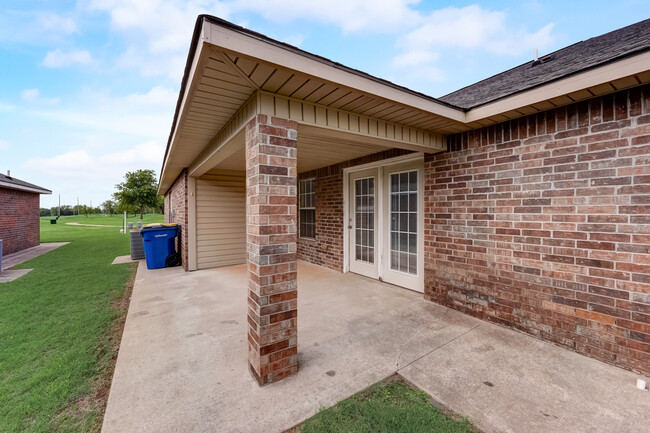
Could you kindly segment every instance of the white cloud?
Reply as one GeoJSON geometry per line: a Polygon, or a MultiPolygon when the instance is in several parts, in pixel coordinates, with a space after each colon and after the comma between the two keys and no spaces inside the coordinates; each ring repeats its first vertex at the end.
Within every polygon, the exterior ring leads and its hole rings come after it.
{"type": "Polygon", "coordinates": [[[420,66],[420,65],[436,61],[439,59],[440,55],[431,51],[423,50],[413,50],[404,52],[396,56],[392,60],[393,64],[398,67],[407,67],[420,66]]]}
{"type": "Polygon", "coordinates": [[[300,47],[304,41],[304,36],[299,34],[295,34],[297,35],[288,35],[281,38],[283,42],[292,45],[296,47],[300,47]]]}
{"type": "Polygon", "coordinates": [[[120,56],[117,61],[117,65],[122,68],[137,70],[142,76],[147,77],[166,76],[170,78],[175,82],[180,82],[184,69],[187,52],[170,53],[166,55],[160,55],[147,52],[145,48],[140,46],[135,45],[127,48],[120,56]]]}
{"type": "Polygon", "coordinates": [[[10,148],[11,147],[11,143],[8,141],[0,139],[0,150],[5,150],[10,148]]]}
{"type": "Polygon", "coordinates": [[[10,104],[4,103],[1,100],[0,103],[0,111],[5,112],[10,111],[14,109],[14,106],[10,104]]]}
{"type": "Polygon", "coordinates": [[[44,45],[54,42],[58,42],[79,31],[75,20],[72,16],[68,16],[51,12],[3,10],[0,16],[0,41],[4,41],[26,43],[32,45],[44,45]]]}
{"type": "Polygon", "coordinates": [[[530,33],[524,29],[510,27],[506,22],[506,12],[486,10],[476,5],[460,8],[451,7],[434,11],[427,16],[421,17],[421,24],[401,38],[398,43],[404,50],[409,51],[450,47],[462,49],[480,49],[491,53],[503,55],[517,55],[534,45],[540,48],[548,46],[552,41],[551,32],[553,25],[549,24],[535,33],[530,33]]]}
{"type": "MultiPolygon", "coordinates": [[[[272,21],[285,23],[297,20],[332,24],[347,32],[371,31],[384,33],[407,29],[409,24],[418,19],[418,13],[410,8],[419,0],[376,0],[372,3],[365,0],[264,0],[192,0],[184,2],[177,0],[90,0],[85,3],[86,10],[106,12],[110,17],[110,25],[113,32],[123,37],[126,43],[126,48],[117,60],[118,67],[136,69],[144,76],[156,76],[165,75],[177,82],[182,77],[191,35],[198,14],[207,13],[227,19],[233,14],[250,12],[259,14],[272,21]]],[[[300,46],[304,40],[304,35],[290,34],[277,36],[291,45],[300,46]]]]}
{"type": "Polygon", "coordinates": [[[74,33],[78,30],[76,23],[73,18],[59,15],[51,12],[45,12],[37,15],[38,26],[48,32],[55,32],[66,35],[74,33]]]}
{"type": "Polygon", "coordinates": [[[24,169],[38,170],[47,175],[59,177],[77,178],[79,181],[104,179],[113,177],[115,172],[123,174],[127,171],[143,167],[149,167],[162,163],[163,146],[154,142],[145,142],[128,149],[103,153],[97,150],[77,149],[50,157],[36,157],[28,160],[23,164],[24,169]]]}
{"type": "Polygon", "coordinates": [[[154,169],[157,173],[161,167],[164,146],[154,142],[144,142],[137,145],[117,151],[112,150],[107,153],[105,149],[76,149],[48,157],[35,157],[26,161],[21,168],[27,171],[37,172],[48,180],[47,187],[52,189],[57,196],[61,192],[63,203],[74,204],[76,197],[80,197],[82,203],[88,203],[89,199],[95,197],[95,205],[102,201],[110,198],[115,189],[115,185],[122,181],[125,172],[140,169],[154,169]]]}
{"type": "Polygon", "coordinates": [[[130,149],[123,151],[104,154],[99,157],[99,162],[104,165],[122,167],[125,163],[130,164],[126,161],[131,161],[130,163],[133,168],[145,166],[156,166],[157,169],[162,163],[162,159],[165,149],[165,145],[151,141],[137,145],[130,149]]]}
{"type": "Polygon", "coordinates": [[[38,99],[39,93],[38,89],[27,89],[23,91],[21,95],[22,99],[32,102],[38,99]]]}
{"type": "Polygon", "coordinates": [[[372,1],[362,0],[313,0],[309,1],[299,0],[236,0],[231,4],[234,11],[247,11],[260,13],[266,19],[278,22],[289,22],[297,20],[305,20],[313,22],[322,22],[340,27],[345,32],[352,32],[369,31],[385,33],[398,31],[418,19],[418,14],[411,6],[417,4],[419,0],[376,0],[372,1]]]}
{"type": "Polygon", "coordinates": [[[40,157],[31,158],[24,163],[23,168],[30,170],[37,170],[45,174],[59,177],[76,176],[83,180],[86,175],[91,175],[98,169],[95,165],[96,158],[93,158],[85,149],[71,151],[48,158],[40,157]]]}
{"type": "Polygon", "coordinates": [[[532,33],[523,28],[511,25],[507,21],[507,12],[489,10],[476,5],[461,8],[450,7],[420,14],[412,29],[397,39],[397,47],[401,52],[392,58],[391,64],[395,70],[405,71],[405,82],[417,82],[417,80],[440,81],[445,79],[445,75],[437,65],[437,61],[443,57],[447,58],[462,52],[464,63],[471,63],[475,55],[487,53],[502,56],[517,56],[527,51],[533,52],[535,48],[544,49],[552,45],[554,38],[552,32],[554,24],[549,24],[532,33]]]}
{"type": "Polygon", "coordinates": [[[161,104],[169,107],[173,107],[177,100],[177,91],[171,88],[163,86],[156,86],[148,92],[143,94],[139,93],[134,93],[126,96],[125,101],[129,103],[144,105],[148,104],[161,105],[161,104]]]}
{"type": "Polygon", "coordinates": [[[33,103],[52,104],[56,104],[61,100],[58,98],[45,98],[41,97],[38,89],[26,89],[22,91],[21,96],[23,100],[33,103]]]}
{"type": "Polygon", "coordinates": [[[50,68],[60,68],[72,66],[76,64],[81,65],[89,65],[95,62],[90,52],[86,50],[76,50],[68,52],[64,52],[57,48],[56,50],[48,52],[43,62],[43,66],[50,68]]]}
{"type": "Polygon", "coordinates": [[[156,86],[146,93],[135,93],[125,96],[116,96],[107,91],[84,88],[76,98],[64,107],[53,109],[41,109],[29,112],[30,114],[67,125],[75,129],[79,132],[107,133],[113,136],[124,134],[149,140],[159,140],[166,141],[170,129],[176,101],[177,92],[172,89],[160,86],[156,86]]]}
{"type": "Polygon", "coordinates": [[[86,7],[92,11],[103,11],[110,15],[110,25],[113,32],[123,37],[128,47],[117,62],[120,67],[135,68],[144,76],[166,75],[175,80],[179,80],[182,75],[192,32],[198,14],[207,13],[224,17],[229,15],[230,8],[219,0],[192,0],[184,2],[176,0],[90,0],[86,7]]]}

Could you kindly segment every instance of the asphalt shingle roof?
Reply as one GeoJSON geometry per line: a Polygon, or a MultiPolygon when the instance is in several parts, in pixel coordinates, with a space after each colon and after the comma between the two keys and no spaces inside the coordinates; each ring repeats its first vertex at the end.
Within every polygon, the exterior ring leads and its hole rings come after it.
{"type": "Polygon", "coordinates": [[[650,49],[650,18],[632,25],[569,46],[550,54],[552,60],[532,66],[534,61],[531,61],[441,97],[441,101],[466,109],[470,109],[571,75],[598,66],[650,49]]]}
{"type": "Polygon", "coordinates": [[[15,187],[15,189],[21,189],[25,189],[25,188],[42,191],[39,193],[51,194],[51,191],[41,187],[6,175],[0,174],[0,187],[10,188],[15,187]]]}

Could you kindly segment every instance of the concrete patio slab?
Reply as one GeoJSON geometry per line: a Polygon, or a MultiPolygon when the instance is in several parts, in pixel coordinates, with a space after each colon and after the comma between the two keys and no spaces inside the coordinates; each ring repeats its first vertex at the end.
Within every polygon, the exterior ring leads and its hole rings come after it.
{"type": "Polygon", "coordinates": [[[584,418],[588,411],[600,411],[595,418],[602,431],[638,431],[644,414],[650,409],[650,395],[634,388],[635,375],[506,329],[502,329],[422,299],[422,295],[352,274],[342,274],[309,264],[299,262],[299,373],[281,382],[260,388],[247,369],[246,318],[246,269],[244,265],[187,273],[178,267],[152,270],[139,266],[104,421],[103,432],[213,432],[280,432],[297,424],[320,410],[365,388],[397,371],[458,413],[466,415],[489,432],[495,429],[514,432],[545,431],[591,431],[596,422],[584,418]]]}
{"type": "Polygon", "coordinates": [[[637,375],[539,340],[524,334],[486,323],[399,371],[401,375],[453,411],[467,416],[487,432],[650,432],[650,394],[635,388],[637,375]]]}

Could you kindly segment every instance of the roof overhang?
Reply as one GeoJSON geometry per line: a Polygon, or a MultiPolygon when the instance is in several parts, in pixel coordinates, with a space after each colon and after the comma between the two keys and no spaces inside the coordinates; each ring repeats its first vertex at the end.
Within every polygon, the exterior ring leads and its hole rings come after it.
{"type": "Polygon", "coordinates": [[[467,112],[465,121],[472,129],[539,112],[632,87],[650,82],[650,50],[641,53],[611,62],[547,83],[471,109],[467,112]]]}
{"type": "Polygon", "coordinates": [[[40,187],[23,185],[18,184],[1,180],[0,181],[0,187],[10,189],[21,191],[34,193],[41,194],[51,194],[51,191],[40,187]]]}
{"type": "Polygon", "coordinates": [[[315,55],[214,17],[203,15],[197,19],[161,173],[159,191],[164,194],[184,168],[188,168],[191,176],[199,176],[217,164],[243,160],[242,139],[244,125],[259,112],[297,120],[299,127],[298,146],[305,145],[298,162],[298,171],[313,168],[314,162],[303,161],[305,153],[318,156],[325,165],[337,162],[336,157],[355,157],[393,147],[426,152],[438,152],[446,149],[445,135],[471,130],[650,82],[650,52],[646,51],[607,63],[509,96],[469,110],[465,110],[315,55]]]}
{"type": "MultiPolygon", "coordinates": [[[[302,125],[328,129],[332,134],[342,132],[357,133],[358,137],[373,134],[373,128],[389,132],[384,136],[370,137],[389,145],[425,151],[428,142],[430,151],[442,151],[442,135],[464,130],[465,111],[422,94],[366,74],[234,25],[214,17],[200,16],[197,21],[161,173],[159,191],[164,194],[184,168],[195,166],[194,174],[201,172],[195,168],[199,162],[209,160],[214,152],[227,148],[223,145],[237,135],[247,120],[256,113],[267,113],[271,103],[274,114],[282,106],[291,107],[300,104],[302,112],[305,107],[315,113],[313,118],[307,115],[299,117],[289,116],[289,109],[285,114],[302,125]],[[331,113],[343,114],[362,124],[368,123],[367,131],[353,131],[349,124],[334,125],[327,121],[324,125],[321,119],[331,117],[331,113]]],[[[313,128],[304,129],[313,133],[313,128]]]]}

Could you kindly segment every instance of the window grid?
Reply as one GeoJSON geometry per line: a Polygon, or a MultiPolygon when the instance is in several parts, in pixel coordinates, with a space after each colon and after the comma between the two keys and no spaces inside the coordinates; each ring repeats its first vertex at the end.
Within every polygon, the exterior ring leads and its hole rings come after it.
{"type": "Polygon", "coordinates": [[[418,185],[417,171],[390,174],[390,213],[391,217],[390,240],[390,269],[411,274],[417,274],[417,218],[418,185]]]}
{"type": "Polygon", "coordinates": [[[374,244],[375,198],[374,177],[355,179],[355,260],[371,264],[374,264],[375,249],[374,244]]]}
{"type": "Polygon", "coordinates": [[[299,223],[300,237],[307,238],[315,238],[315,228],[316,224],[315,217],[315,180],[313,179],[308,179],[300,180],[299,185],[299,223]]]}

